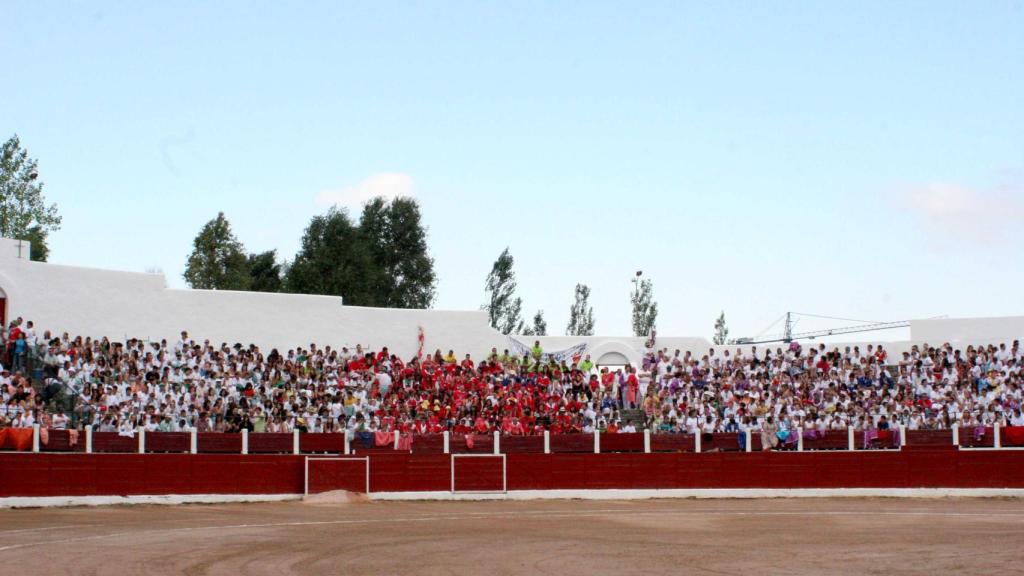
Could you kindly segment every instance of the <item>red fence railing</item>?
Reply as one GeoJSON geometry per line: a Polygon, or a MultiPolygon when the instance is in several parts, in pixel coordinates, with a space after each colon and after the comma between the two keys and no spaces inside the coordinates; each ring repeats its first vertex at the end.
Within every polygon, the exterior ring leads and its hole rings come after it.
{"type": "MultiPolygon", "coordinates": [[[[495,434],[448,435],[436,434],[401,436],[397,443],[393,434],[383,440],[371,433],[358,435],[347,442],[343,433],[234,433],[152,432],[124,435],[114,432],[54,430],[40,430],[36,439],[33,429],[0,429],[0,450],[30,451],[36,441],[40,452],[136,453],[140,451],[140,443],[145,453],[187,453],[193,451],[209,454],[240,454],[244,450],[251,454],[342,454],[346,452],[358,454],[387,453],[442,454],[446,451],[456,454],[487,454],[495,452],[495,434]]],[[[654,434],[640,433],[589,433],[518,436],[498,436],[498,453],[509,454],[630,453],[675,453],[700,452],[742,452],[747,450],[746,433],[724,433],[702,434],[699,439],[693,434],[654,434]]],[[[853,450],[898,449],[902,447],[937,447],[958,445],[963,448],[995,448],[997,431],[992,427],[962,427],[956,430],[923,430],[853,431],[853,450]]],[[[851,447],[849,430],[831,430],[823,432],[803,431],[802,447],[794,436],[776,446],[778,450],[795,451],[801,448],[805,451],[847,450],[851,447]]],[[[999,427],[999,447],[1024,447],[1024,427],[999,427]]],[[[754,452],[761,451],[761,433],[755,431],[750,434],[749,449],[754,452]]]]}

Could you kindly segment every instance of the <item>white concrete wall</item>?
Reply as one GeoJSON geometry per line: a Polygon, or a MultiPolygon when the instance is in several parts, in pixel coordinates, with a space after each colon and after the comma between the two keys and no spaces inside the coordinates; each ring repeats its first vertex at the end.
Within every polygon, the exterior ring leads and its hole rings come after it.
{"type": "Polygon", "coordinates": [[[1008,316],[1003,317],[952,319],[911,320],[911,340],[916,343],[927,343],[934,346],[949,342],[955,346],[973,344],[996,344],[1004,342],[1009,345],[1012,341],[1024,338],[1024,316],[1008,316]]]}
{"type": "MultiPolygon", "coordinates": [[[[424,352],[455,350],[460,356],[469,352],[479,360],[494,347],[501,351],[510,347],[507,338],[489,327],[485,311],[404,310],[343,306],[340,297],[249,292],[168,289],[163,274],[123,272],[31,262],[26,258],[18,259],[15,242],[0,238],[0,288],[6,293],[9,319],[19,316],[34,321],[39,335],[46,331],[121,340],[132,337],[175,342],[184,329],[195,339],[208,339],[214,344],[255,343],[262,348],[306,346],[313,342],[337,348],[362,344],[372,350],[384,346],[406,358],[416,353],[418,328],[422,325],[425,337],[424,352]]],[[[565,337],[541,337],[545,350],[556,351],[587,341],[595,360],[606,351],[620,352],[636,364],[643,354],[643,338],[565,337]]],[[[658,345],[697,351],[708,348],[707,340],[697,338],[660,338],[658,345]]],[[[521,336],[516,338],[531,347],[535,337],[521,336]]]]}
{"type": "Polygon", "coordinates": [[[504,347],[506,339],[488,326],[486,312],[474,311],[399,310],[343,306],[339,297],[248,292],[167,289],[164,275],[113,271],[39,263],[16,258],[6,242],[0,242],[0,287],[6,294],[8,319],[20,316],[35,323],[40,335],[46,330],[122,340],[127,336],[175,341],[182,330],[188,330],[192,338],[209,339],[215,344],[240,342],[284,349],[313,342],[338,347],[360,343],[375,348],[386,346],[405,357],[416,352],[418,327],[424,328],[426,352],[449,347],[479,355],[495,346],[504,347]]]}
{"type": "MultiPolygon", "coordinates": [[[[187,330],[193,338],[211,340],[216,346],[223,342],[248,344],[285,349],[314,343],[336,347],[362,345],[374,349],[384,346],[406,358],[417,350],[417,330],[422,325],[425,336],[424,352],[454,349],[457,354],[471,353],[478,360],[491,350],[511,348],[506,338],[489,327],[485,311],[402,310],[343,306],[340,297],[224,291],[167,289],[164,275],[104,270],[32,262],[28,260],[28,243],[0,238],[0,288],[7,297],[7,318],[21,317],[34,321],[40,336],[45,330],[121,340],[130,337],[176,341],[181,330],[187,330]]],[[[1024,334],[1024,317],[912,321],[912,342],[938,345],[948,340],[957,344],[1010,341],[1024,334]]],[[[547,351],[558,351],[586,341],[593,360],[597,363],[605,353],[619,354],[638,364],[645,350],[643,337],[543,337],[517,336],[528,347],[538,338],[547,351]]],[[[703,355],[713,346],[705,338],[659,337],[655,347],[703,355]]],[[[909,341],[883,343],[894,354],[910,348],[909,341]]],[[[715,347],[720,355],[723,349],[749,351],[750,345],[715,347]]],[[[758,349],[785,347],[780,343],[758,345],[758,349]]],[[[843,347],[847,343],[827,343],[826,348],[843,347]]],[[[849,343],[863,346],[877,339],[849,343]]],[[[802,341],[803,346],[817,346],[816,341],[802,341]]]]}

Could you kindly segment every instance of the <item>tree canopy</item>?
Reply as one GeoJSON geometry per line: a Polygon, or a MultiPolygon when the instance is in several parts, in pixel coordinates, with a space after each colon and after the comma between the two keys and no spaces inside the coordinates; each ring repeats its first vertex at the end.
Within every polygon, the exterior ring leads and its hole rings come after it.
{"type": "Polygon", "coordinates": [[[50,232],[59,230],[62,221],[55,204],[47,204],[43,192],[43,182],[39,179],[37,159],[29,158],[27,150],[21,147],[19,136],[14,135],[4,143],[0,151],[0,236],[28,241],[32,243],[30,258],[37,261],[45,261],[48,256],[47,236],[50,232]]]}
{"type": "Polygon", "coordinates": [[[513,269],[514,259],[506,247],[494,263],[486,281],[485,290],[489,302],[482,307],[488,311],[490,326],[503,334],[520,333],[523,329],[523,322],[521,318],[522,300],[514,295],[517,285],[513,269]]]}
{"type": "Polygon", "coordinates": [[[282,267],[277,261],[276,250],[271,250],[256,254],[249,254],[247,261],[247,266],[250,278],[249,290],[263,292],[280,292],[283,286],[282,267]]]}
{"type": "Polygon", "coordinates": [[[433,303],[436,293],[435,289],[436,279],[433,267],[434,261],[428,254],[426,231],[423,226],[418,204],[411,198],[397,197],[389,203],[383,198],[379,197],[368,202],[364,207],[359,226],[361,236],[377,269],[374,279],[373,293],[378,306],[398,308],[429,308],[433,303]]]}
{"type": "Polygon", "coordinates": [[[313,217],[303,236],[300,250],[287,271],[285,283],[289,292],[343,296],[345,304],[367,306],[379,306],[378,292],[374,289],[383,282],[377,276],[383,272],[373,261],[372,255],[359,228],[351,220],[346,210],[332,208],[325,214],[313,217]]]}
{"type": "Polygon", "coordinates": [[[728,337],[729,331],[727,327],[724,312],[723,310],[715,323],[715,333],[713,339],[713,343],[716,345],[724,345],[728,343],[728,337]]]}
{"type": "Polygon", "coordinates": [[[589,336],[593,335],[594,326],[593,309],[589,304],[589,299],[590,291],[589,287],[583,284],[577,284],[575,288],[575,299],[570,309],[570,316],[566,330],[566,334],[570,336],[589,336]]]}
{"type": "Polygon", "coordinates": [[[527,327],[522,330],[522,335],[541,336],[547,336],[547,323],[543,316],[543,310],[538,310],[534,317],[532,326],[527,327]]]}
{"type": "Polygon", "coordinates": [[[248,290],[250,283],[248,261],[243,245],[235,236],[223,212],[219,212],[216,217],[205,224],[194,240],[193,250],[188,259],[184,277],[191,288],[227,290],[248,290]]]}
{"type": "Polygon", "coordinates": [[[639,273],[635,283],[636,287],[631,297],[632,307],[632,320],[634,336],[641,337],[649,336],[656,327],[657,309],[657,304],[653,299],[653,285],[650,279],[640,280],[639,273]]]}

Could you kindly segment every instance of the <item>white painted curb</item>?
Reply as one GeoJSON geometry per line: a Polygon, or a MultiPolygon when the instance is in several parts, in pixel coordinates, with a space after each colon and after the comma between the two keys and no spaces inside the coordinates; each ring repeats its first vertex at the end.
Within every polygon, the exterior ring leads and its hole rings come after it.
{"type": "Polygon", "coordinates": [[[80,496],[58,497],[12,497],[0,498],[0,508],[21,508],[122,505],[161,505],[235,503],[258,502],[275,502],[301,500],[302,494],[259,494],[247,495],[225,494],[204,494],[202,495],[146,495],[124,496],[80,496]]]}
{"type": "MultiPolygon", "coordinates": [[[[473,501],[496,500],[517,501],[540,500],[626,500],[671,499],[860,498],[866,497],[939,499],[944,498],[1024,498],[1024,489],[989,489],[931,488],[897,489],[869,488],[851,488],[847,489],[695,489],[575,490],[525,490],[502,493],[475,493],[440,491],[402,492],[379,492],[369,494],[372,501],[473,501]]],[[[80,496],[68,497],[14,497],[0,498],[0,508],[23,508],[89,506],[206,504],[299,501],[304,497],[300,494],[261,494],[245,495],[223,494],[199,495],[80,496]]]]}
{"type": "Polygon", "coordinates": [[[851,488],[847,489],[646,489],[624,490],[617,489],[601,490],[526,490],[503,493],[401,492],[371,493],[369,499],[383,501],[448,500],[605,500],[682,499],[825,498],[864,497],[910,498],[1024,498],[1024,489],[975,489],[941,488],[890,489],[870,488],[851,488]]]}

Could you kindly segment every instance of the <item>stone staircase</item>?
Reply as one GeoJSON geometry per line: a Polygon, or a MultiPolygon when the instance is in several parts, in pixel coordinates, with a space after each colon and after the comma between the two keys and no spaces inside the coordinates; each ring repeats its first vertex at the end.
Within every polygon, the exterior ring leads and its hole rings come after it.
{"type": "Polygon", "coordinates": [[[631,420],[638,431],[645,428],[645,415],[643,409],[623,409],[618,412],[623,424],[631,420]]]}

